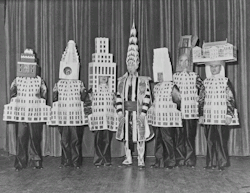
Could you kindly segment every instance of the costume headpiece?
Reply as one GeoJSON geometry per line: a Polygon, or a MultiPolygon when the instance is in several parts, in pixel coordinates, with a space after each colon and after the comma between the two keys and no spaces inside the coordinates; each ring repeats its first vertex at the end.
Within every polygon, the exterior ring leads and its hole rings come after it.
{"type": "Polygon", "coordinates": [[[17,64],[17,69],[16,71],[17,77],[35,77],[39,74],[38,67],[36,60],[35,55],[32,49],[25,49],[24,53],[21,54],[21,59],[17,64]]]}
{"type": "Polygon", "coordinates": [[[134,23],[134,21],[130,32],[129,44],[127,53],[126,64],[130,63],[128,62],[133,62],[134,64],[139,65],[139,55],[137,42],[136,31],[134,23]]]}
{"type": "Polygon", "coordinates": [[[178,46],[178,58],[176,66],[176,72],[181,71],[184,69],[180,66],[179,59],[184,55],[186,55],[188,60],[188,66],[186,70],[190,72],[194,71],[193,70],[193,65],[192,50],[195,45],[196,45],[198,38],[197,36],[193,35],[183,35],[185,36],[181,36],[178,46]]]}
{"type": "Polygon", "coordinates": [[[72,40],[71,39],[68,43],[66,48],[62,56],[60,63],[59,75],[59,79],[67,79],[78,80],[79,78],[79,72],[80,68],[79,57],[77,51],[75,42],[72,40]]]}
{"type": "MultiPolygon", "coordinates": [[[[211,42],[205,43],[204,41],[202,48],[201,48],[197,46],[193,48],[193,61],[199,65],[204,64],[206,64],[206,77],[210,77],[211,75],[210,66],[211,62],[217,61],[232,62],[237,61],[236,48],[236,47],[226,41],[221,41],[211,42]]],[[[220,75],[225,76],[225,67],[224,63],[222,63],[220,75]]]]}
{"type": "Polygon", "coordinates": [[[159,82],[172,81],[172,67],[169,56],[168,48],[156,48],[158,49],[154,49],[153,67],[154,82],[159,82]]]}

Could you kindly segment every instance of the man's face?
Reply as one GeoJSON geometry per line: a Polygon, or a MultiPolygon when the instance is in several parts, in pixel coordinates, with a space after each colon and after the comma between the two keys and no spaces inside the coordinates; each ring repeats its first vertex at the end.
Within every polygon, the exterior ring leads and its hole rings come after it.
{"type": "Polygon", "coordinates": [[[184,54],[185,55],[181,55],[179,58],[179,66],[181,67],[182,71],[187,70],[189,66],[189,60],[188,56],[184,54]]]}
{"type": "Polygon", "coordinates": [[[211,62],[207,65],[210,65],[210,70],[212,75],[216,75],[220,73],[221,69],[221,67],[222,63],[219,61],[213,61],[215,62],[211,62]]]}
{"type": "Polygon", "coordinates": [[[99,83],[102,84],[107,84],[108,80],[108,77],[106,76],[99,76],[99,83]]]}
{"type": "Polygon", "coordinates": [[[158,78],[158,82],[163,82],[163,73],[157,73],[158,78]]]}
{"type": "Polygon", "coordinates": [[[131,74],[135,74],[136,70],[137,72],[138,65],[133,62],[134,61],[129,61],[127,64],[127,69],[130,75],[131,74]]]}

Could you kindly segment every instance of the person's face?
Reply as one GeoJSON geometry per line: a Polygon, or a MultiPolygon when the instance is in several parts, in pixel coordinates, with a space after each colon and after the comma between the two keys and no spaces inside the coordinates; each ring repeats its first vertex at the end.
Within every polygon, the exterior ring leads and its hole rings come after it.
{"type": "Polygon", "coordinates": [[[186,71],[189,66],[189,59],[187,55],[181,55],[179,59],[179,65],[184,72],[185,69],[186,71]]]}
{"type": "Polygon", "coordinates": [[[210,70],[212,75],[216,75],[220,73],[221,69],[221,62],[220,61],[217,61],[209,63],[210,67],[210,70]]]}
{"type": "Polygon", "coordinates": [[[158,82],[163,82],[163,73],[159,73],[157,74],[158,76],[158,82]]]}
{"type": "Polygon", "coordinates": [[[135,74],[136,70],[137,72],[138,65],[133,62],[134,61],[129,61],[127,64],[127,69],[130,75],[131,74],[135,74]]]}
{"type": "Polygon", "coordinates": [[[99,83],[102,84],[106,84],[108,81],[108,77],[106,76],[100,76],[99,79],[99,83]]]}

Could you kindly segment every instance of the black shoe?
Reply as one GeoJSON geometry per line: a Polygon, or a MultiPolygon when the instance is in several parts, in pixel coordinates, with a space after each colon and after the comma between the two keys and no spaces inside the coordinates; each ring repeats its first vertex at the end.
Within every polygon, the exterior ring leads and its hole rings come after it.
{"type": "Polygon", "coordinates": [[[34,166],[33,169],[43,169],[43,167],[41,166],[34,166]]]}
{"type": "Polygon", "coordinates": [[[156,164],[153,164],[149,167],[152,168],[159,168],[159,164],[155,163],[156,164]]]}
{"type": "Polygon", "coordinates": [[[173,166],[166,166],[165,168],[169,170],[171,170],[175,167],[173,166]]]}
{"type": "Polygon", "coordinates": [[[224,171],[226,169],[223,167],[218,167],[219,172],[220,171],[224,171]]]}
{"type": "Polygon", "coordinates": [[[190,168],[195,168],[195,166],[193,165],[185,165],[190,168]]]}
{"type": "Polygon", "coordinates": [[[18,172],[22,170],[22,168],[15,168],[15,171],[18,172]]]}
{"type": "Polygon", "coordinates": [[[215,168],[215,166],[207,166],[203,167],[203,169],[208,170],[212,169],[213,171],[215,168]]]}
{"type": "Polygon", "coordinates": [[[80,170],[80,166],[74,166],[74,168],[78,170],[79,168],[80,170]]]}
{"type": "Polygon", "coordinates": [[[104,166],[107,167],[111,167],[113,165],[110,163],[104,163],[104,166]]]}
{"type": "Polygon", "coordinates": [[[141,170],[145,169],[145,165],[142,165],[138,166],[139,170],[141,170]]]}

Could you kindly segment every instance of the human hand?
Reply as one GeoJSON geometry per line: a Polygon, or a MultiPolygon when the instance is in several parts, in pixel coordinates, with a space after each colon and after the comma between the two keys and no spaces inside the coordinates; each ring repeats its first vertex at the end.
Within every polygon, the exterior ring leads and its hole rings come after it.
{"type": "Polygon", "coordinates": [[[230,116],[226,116],[225,123],[227,125],[229,125],[232,121],[232,117],[230,116]]]}
{"type": "Polygon", "coordinates": [[[199,117],[199,124],[204,124],[204,116],[200,116],[202,117],[199,117]]]}

